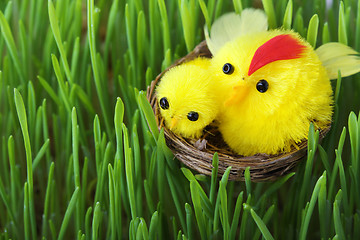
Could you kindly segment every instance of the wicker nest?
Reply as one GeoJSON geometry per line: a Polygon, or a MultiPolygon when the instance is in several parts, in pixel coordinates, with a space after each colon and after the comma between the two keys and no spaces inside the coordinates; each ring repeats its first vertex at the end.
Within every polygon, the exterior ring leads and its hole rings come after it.
{"type": "MultiPolygon", "coordinates": [[[[178,60],[171,66],[156,77],[147,90],[147,97],[151,105],[155,115],[159,129],[163,127],[167,145],[172,151],[176,158],[189,167],[203,174],[211,175],[212,167],[212,159],[215,152],[218,152],[219,160],[218,173],[220,177],[225,171],[227,167],[232,166],[228,180],[244,181],[244,172],[247,167],[250,167],[251,180],[255,182],[276,180],[275,179],[291,171],[294,167],[307,153],[307,141],[305,140],[300,143],[289,152],[277,155],[256,154],[256,155],[245,157],[233,153],[229,147],[223,141],[220,133],[213,126],[208,126],[204,138],[206,141],[206,148],[201,147],[201,142],[190,139],[185,139],[175,134],[163,126],[163,121],[159,111],[155,93],[155,89],[158,82],[166,71],[170,68],[196,58],[200,56],[210,58],[212,56],[207,46],[205,40],[196,46],[194,50],[184,57],[178,60]]],[[[330,125],[329,127],[320,131],[320,139],[322,139],[330,129],[330,125]]]]}

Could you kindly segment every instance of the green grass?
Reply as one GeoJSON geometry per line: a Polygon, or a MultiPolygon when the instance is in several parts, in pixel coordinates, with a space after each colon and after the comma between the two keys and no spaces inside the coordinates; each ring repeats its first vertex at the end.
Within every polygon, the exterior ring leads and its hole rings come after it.
{"type": "MultiPolygon", "coordinates": [[[[254,6],[251,0],[218,1],[212,0],[169,0],[129,1],[81,0],[35,1],[5,0],[0,2],[0,183],[0,239],[233,239],[360,239],[360,117],[360,75],[333,81],[335,102],[332,130],[322,142],[318,143],[318,134],[310,127],[308,154],[293,172],[273,182],[251,183],[249,168],[245,172],[245,182],[228,182],[230,167],[221,178],[217,178],[219,159],[214,155],[212,176],[204,176],[189,169],[175,159],[166,145],[163,131],[158,131],[153,113],[144,92],[156,75],[203,40],[203,25],[211,27],[211,23],[223,13],[231,11],[241,12],[244,8],[254,6]]],[[[315,47],[330,41],[339,41],[360,50],[360,1],[334,1],[332,8],[326,9],[324,0],[309,1],[263,0],[263,6],[269,17],[269,24],[272,28],[281,27],[295,29],[315,47]]]]}

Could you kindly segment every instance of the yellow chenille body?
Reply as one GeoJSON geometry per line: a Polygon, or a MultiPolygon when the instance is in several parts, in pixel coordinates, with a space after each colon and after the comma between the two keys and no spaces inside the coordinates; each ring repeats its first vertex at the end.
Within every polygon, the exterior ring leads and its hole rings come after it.
{"type": "Polygon", "coordinates": [[[227,43],[216,53],[211,62],[211,71],[218,84],[218,90],[223,100],[218,119],[219,127],[225,141],[236,153],[246,156],[259,153],[274,154],[289,150],[292,145],[307,138],[308,131],[310,123],[313,122],[316,128],[323,128],[331,123],[332,109],[332,89],[327,72],[313,48],[297,34],[291,31],[279,30],[274,30],[245,35],[227,43]],[[249,66],[256,50],[268,40],[280,34],[289,34],[305,46],[305,50],[299,58],[294,59],[274,61],[262,67],[248,77],[249,66]],[[257,90],[256,85],[261,80],[266,80],[268,84],[268,90],[262,93],[257,90]],[[230,75],[224,74],[222,68],[225,63],[231,63],[234,67],[234,72],[230,75]]]}
{"type": "Polygon", "coordinates": [[[186,138],[199,138],[203,133],[203,129],[215,119],[219,109],[219,100],[218,102],[214,84],[208,70],[210,59],[199,58],[172,68],[165,73],[156,89],[156,94],[161,115],[164,119],[166,127],[173,132],[186,138]],[[168,103],[168,107],[164,108],[160,107],[160,100],[165,98],[168,103]],[[193,114],[197,113],[198,119],[189,120],[189,114],[193,114]]]}

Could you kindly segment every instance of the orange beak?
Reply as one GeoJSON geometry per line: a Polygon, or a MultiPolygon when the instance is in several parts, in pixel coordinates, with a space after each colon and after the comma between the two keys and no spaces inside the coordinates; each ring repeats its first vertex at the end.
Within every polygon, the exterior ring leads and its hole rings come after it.
{"type": "Polygon", "coordinates": [[[229,106],[235,104],[236,104],[243,100],[249,92],[248,86],[246,84],[242,83],[241,84],[234,86],[233,89],[231,97],[225,102],[225,106],[229,106]]]}
{"type": "Polygon", "coordinates": [[[177,125],[178,121],[178,119],[174,118],[172,118],[170,125],[170,130],[174,130],[172,129],[177,125]]]}

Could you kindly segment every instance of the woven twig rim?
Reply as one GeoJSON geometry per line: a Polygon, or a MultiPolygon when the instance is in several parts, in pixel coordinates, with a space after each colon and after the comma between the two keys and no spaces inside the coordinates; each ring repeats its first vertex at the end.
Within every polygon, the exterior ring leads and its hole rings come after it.
{"type": "MultiPolygon", "coordinates": [[[[251,180],[255,182],[268,181],[272,181],[285,174],[290,172],[294,167],[307,153],[307,140],[303,141],[295,147],[289,152],[277,155],[256,154],[256,155],[245,157],[232,153],[229,148],[218,148],[215,146],[208,146],[204,149],[200,150],[194,146],[193,141],[182,138],[164,127],[164,132],[166,143],[176,157],[187,166],[203,174],[210,175],[213,167],[212,162],[214,153],[217,152],[219,157],[218,174],[220,177],[230,165],[232,167],[229,176],[229,180],[244,181],[244,172],[247,167],[250,167],[250,172],[251,180]]],[[[162,126],[162,118],[159,111],[155,94],[155,88],[164,73],[169,69],[200,56],[210,58],[212,56],[204,40],[190,53],[176,62],[157,76],[151,83],[147,90],[147,98],[151,105],[154,112],[159,130],[162,126]]],[[[320,129],[319,139],[322,139],[330,129],[330,126],[325,129],[320,129]]]]}

